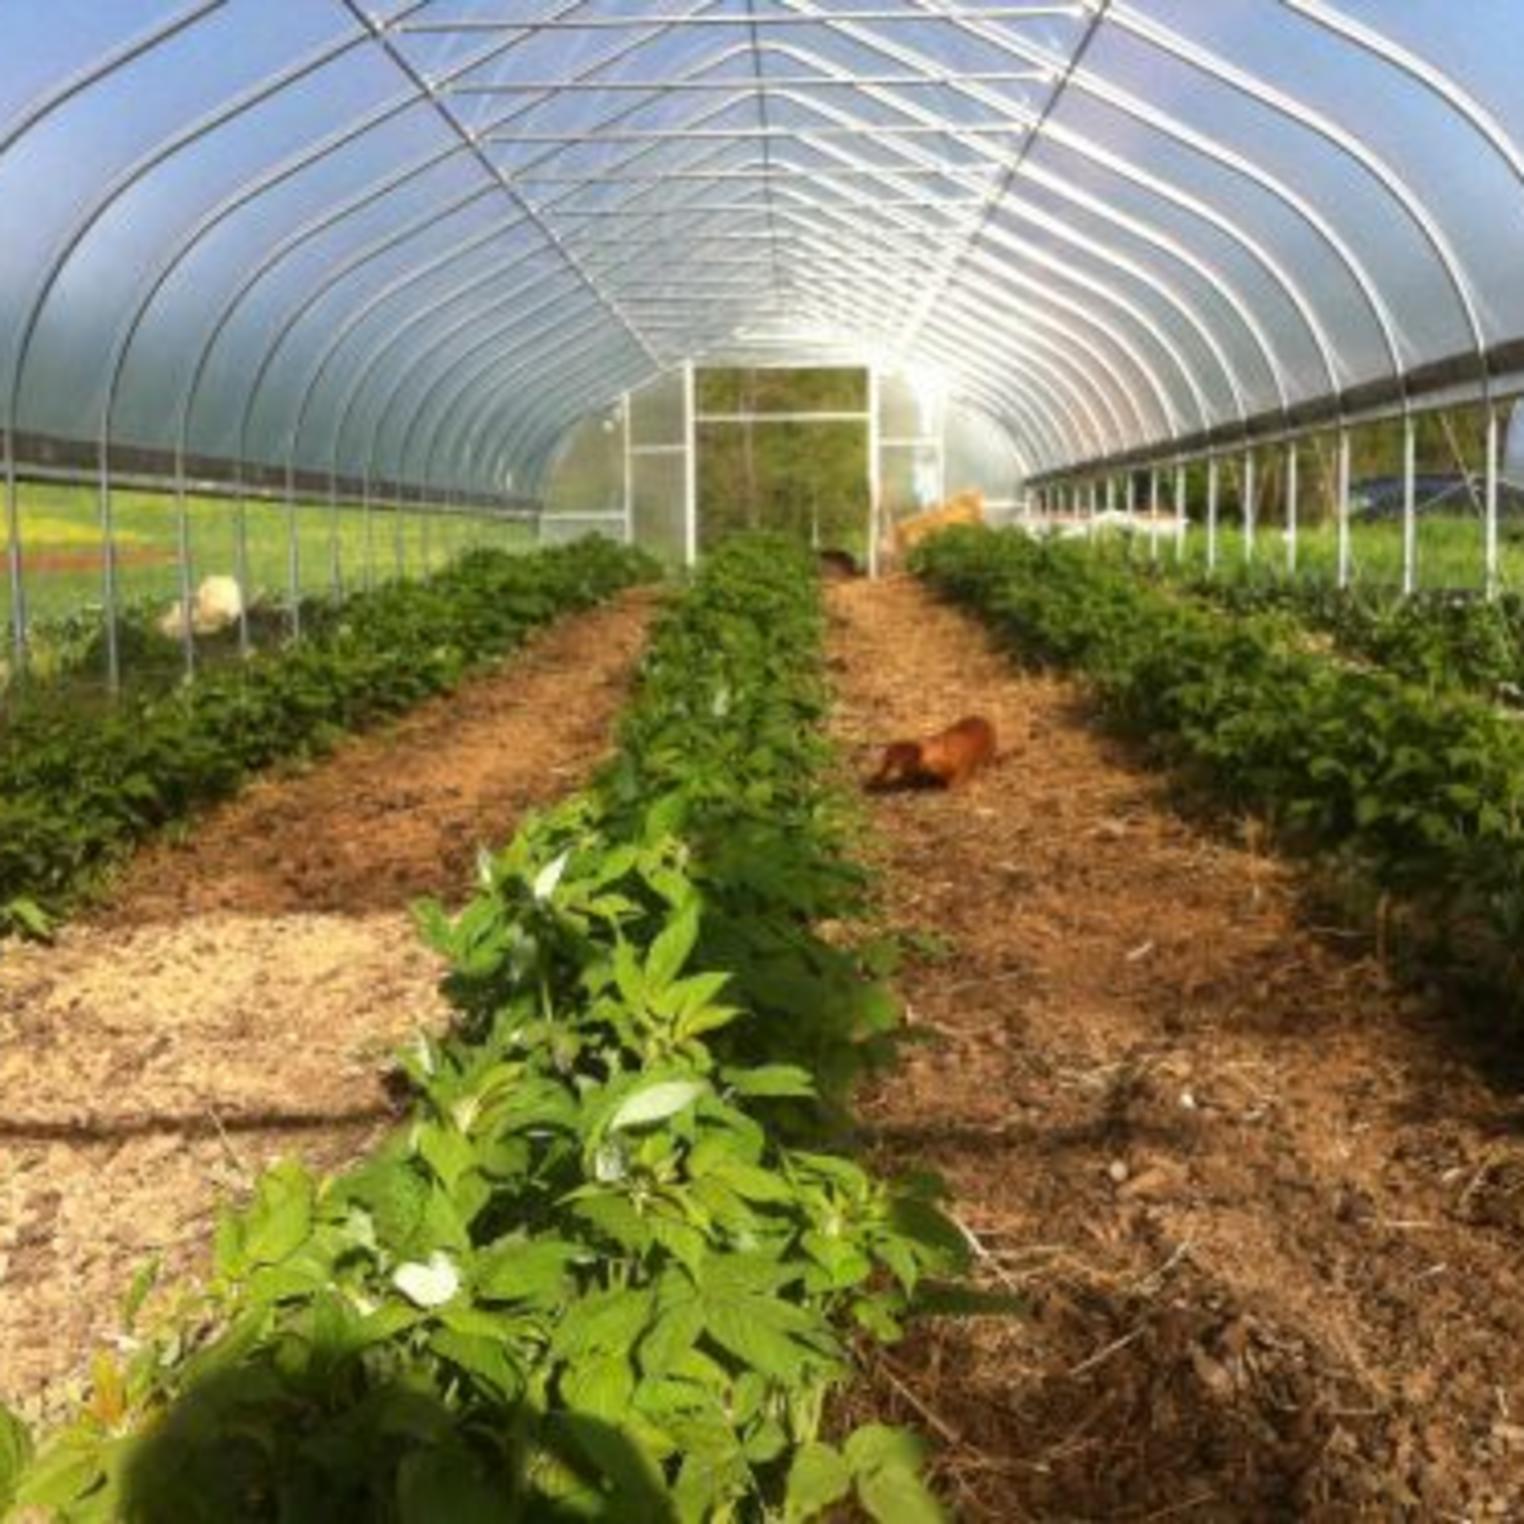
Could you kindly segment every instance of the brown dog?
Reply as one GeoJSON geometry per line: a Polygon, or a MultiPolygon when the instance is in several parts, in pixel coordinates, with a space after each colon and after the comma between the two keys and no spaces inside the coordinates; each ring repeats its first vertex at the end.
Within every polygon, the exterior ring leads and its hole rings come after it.
{"type": "Polygon", "coordinates": [[[995,757],[996,739],[992,724],[982,716],[969,716],[922,742],[899,741],[887,746],[878,771],[867,781],[866,788],[876,792],[898,788],[957,787],[995,757]]]}

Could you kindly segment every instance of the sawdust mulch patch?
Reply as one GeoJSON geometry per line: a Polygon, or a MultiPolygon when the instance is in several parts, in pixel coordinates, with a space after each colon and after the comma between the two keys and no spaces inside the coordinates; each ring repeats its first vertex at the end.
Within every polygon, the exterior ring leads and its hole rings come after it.
{"type": "Polygon", "coordinates": [[[879,1360],[857,1414],[912,1422],[938,1441],[941,1490],[967,1521],[1524,1518],[1524,1112],[1517,1096],[1487,1082],[1450,1040],[1441,1014],[1393,986],[1360,939],[1309,924],[1300,873],[1257,848],[1252,826],[1236,842],[1172,810],[1163,779],[1103,733],[1073,683],[1019,672],[973,623],[905,580],[843,585],[831,594],[838,736],[864,773],[882,743],[982,712],[996,724],[1003,756],[963,792],[880,795],[871,801],[891,923],[917,933],[922,952],[901,978],[916,1037],[901,1067],[862,1099],[863,1121],[880,1166],[930,1165],[951,1183],[955,1209],[978,1243],[980,1280],[1029,1299],[1030,1316],[930,1324],[879,1360]]]}
{"type": "Polygon", "coordinates": [[[411,1032],[447,1022],[436,959],[421,945],[405,907],[425,892],[457,900],[466,894],[477,848],[506,842],[522,812],[573,790],[611,746],[614,720],[641,648],[654,595],[638,591],[543,630],[519,652],[382,730],[345,741],[326,759],[257,781],[234,801],[137,854],[98,909],[48,947],[5,945],[0,963],[0,1399],[42,1418],[66,1404],[90,1349],[118,1327],[118,1307],[136,1266],[157,1253],[171,1276],[196,1265],[206,1249],[217,1198],[242,1191],[258,1168],[285,1154],[331,1169],[364,1151],[394,1119],[378,1079],[390,1051],[411,1032]]]}

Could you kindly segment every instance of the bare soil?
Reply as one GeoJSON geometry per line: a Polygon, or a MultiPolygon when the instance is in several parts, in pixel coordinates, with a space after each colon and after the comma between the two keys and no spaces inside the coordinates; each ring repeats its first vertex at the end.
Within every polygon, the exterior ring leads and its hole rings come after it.
{"type": "MultiPolygon", "coordinates": [[[[24,549],[22,553],[22,568],[24,572],[38,574],[91,571],[101,567],[102,555],[100,548],[55,549],[40,547],[33,549],[24,549]]],[[[139,567],[176,564],[177,558],[175,550],[153,547],[118,546],[114,558],[115,564],[121,567],[139,567]]]]}
{"type": "Polygon", "coordinates": [[[349,741],[309,768],[259,780],[235,801],[136,856],[99,910],[48,947],[7,945],[0,953],[0,1398],[39,1418],[67,1403],[91,1348],[117,1329],[119,1302],[138,1263],[160,1253],[170,1275],[196,1266],[206,1249],[217,1199],[238,1193],[260,1167],[283,1155],[334,1168],[361,1152],[393,1119],[379,1081],[391,1050],[412,1031],[446,1023],[437,961],[420,943],[405,906],[421,893],[463,898],[478,846],[505,842],[522,812],[571,791],[607,750],[649,616],[650,595],[638,593],[554,626],[506,661],[384,729],[349,741]]]}
{"type": "Polygon", "coordinates": [[[1101,731],[1074,684],[1018,671],[972,623],[905,580],[841,585],[831,592],[839,735],[864,774],[885,741],[929,733],[971,712],[993,720],[1003,755],[962,791],[881,795],[868,801],[887,878],[886,918],[923,938],[902,983],[916,1037],[901,1068],[863,1099],[864,1122],[881,1164],[939,1169],[977,1246],[980,1282],[1028,1298],[1028,1316],[938,1322],[873,1362],[863,1413],[913,1423],[936,1440],[942,1490],[965,1520],[1524,1520],[1524,1104],[1477,1068],[1440,1011],[1396,987],[1360,936],[1313,924],[1306,877],[1263,851],[1252,821],[1230,833],[1172,809],[1166,781],[1101,731]]]}

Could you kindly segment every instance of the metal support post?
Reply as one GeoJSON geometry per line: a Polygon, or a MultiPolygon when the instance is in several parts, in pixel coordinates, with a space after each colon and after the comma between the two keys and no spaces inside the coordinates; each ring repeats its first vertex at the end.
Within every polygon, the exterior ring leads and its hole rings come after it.
{"type": "Polygon", "coordinates": [[[1337,584],[1340,589],[1348,589],[1351,577],[1350,495],[1351,489],[1351,437],[1348,428],[1340,428],[1338,438],[1337,503],[1337,584]]]}
{"type": "Polygon", "coordinates": [[[1299,504],[1299,456],[1296,441],[1287,444],[1286,461],[1285,507],[1286,531],[1286,568],[1288,575],[1295,577],[1298,560],[1299,504]]]}
{"type": "Polygon", "coordinates": [[[293,467],[288,463],[286,477],[287,538],[289,617],[291,639],[301,639],[301,573],[299,536],[293,467]]]}
{"type": "Polygon", "coordinates": [[[341,527],[336,478],[331,472],[329,480],[330,492],[329,574],[330,594],[335,600],[342,598],[341,527]]]}
{"type": "Polygon", "coordinates": [[[696,391],[695,367],[692,360],[686,360],[683,369],[685,449],[684,454],[684,562],[689,568],[695,566],[698,558],[698,513],[696,391]]]}
{"type": "Polygon", "coordinates": [[[625,391],[621,396],[622,448],[622,501],[624,517],[624,539],[626,544],[633,545],[635,540],[631,400],[631,392],[625,391]]]}
{"type": "Polygon", "coordinates": [[[1488,600],[1496,599],[1499,591],[1499,483],[1501,433],[1499,409],[1489,403],[1487,415],[1485,479],[1484,556],[1484,591],[1488,600]]]}
{"type": "Polygon", "coordinates": [[[1404,415],[1403,450],[1403,543],[1402,588],[1405,597],[1415,592],[1417,573],[1416,496],[1416,421],[1412,413],[1404,415]]]}
{"type": "Polygon", "coordinates": [[[1241,487],[1241,509],[1244,564],[1248,566],[1253,566],[1256,523],[1256,461],[1252,448],[1245,451],[1241,487]]]}
{"type": "Polygon", "coordinates": [[[880,539],[883,531],[880,426],[880,377],[876,366],[869,366],[867,379],[868,395],[867,446],[868,522],[868,569],[870,578],[876,579],[880,574],[880,539]]]}
{"type": "Polygon", "coordinates": [[[1217,456],[1208,458],[1206,567],[1209,573],[1215,571],[1217,563],[1220,466],[1217,456]]]}
{"type": "Polygon", "coordinates": [[[175,484],[178,579],[180,594],[180,629],[185,675],[188,681],[194,677],[196,660],[192,603],[192,552],[187,494],[182,455],[177,451],[175,465],[175,484]]]}
{"type": "Polygon", "coordinates": [[[364,546],[364,562],[363,581],[366,591],[373,590],[375,579],[375,555],[374,516],[372,511],[370,478],[367,472],[363,479],[362,488],[362,534],[364,546]]]}
{"type": "Polygon", "coordinates": [[[1149,482],[1149,559],[1152,564],[1158,561],[1158,538],[1160,499],[1160,474],[1157,468],[1151,468],[1149,482]]]}
{"type": "Polygon", "coordinates": [[[119,644],[117,566],[109,460],[109,447],[103,443],[100,453],[99,492],[99,523],[102,545],[102,614],[105,637],[106,681],[108,692],[114,697],[120,690],[120,655],[119,644]]]}
{"type": "Polygon", "coordinates": [[[1176,527],[1175,540],[1175,561],[1178,566],[1184,560],[1188,521],[1187,512],[1187,472],[1184,464],[1177,464],[1175,472],[1174,487],[1174,500],[1176,527]]]}
{"type": "Polygon", "coordinates": [[[10,431],[5,432],[5,448],[7,561],[11,598],[11,640],[15,673],[18,678],[25,670],[27,654],[27,623],[22,558],[22,542],[18,485],[13,441],[10,431]]]}

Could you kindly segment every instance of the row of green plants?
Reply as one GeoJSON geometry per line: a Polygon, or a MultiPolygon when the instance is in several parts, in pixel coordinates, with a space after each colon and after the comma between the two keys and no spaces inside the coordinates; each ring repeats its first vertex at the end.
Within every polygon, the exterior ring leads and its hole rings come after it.
{"type": "Polygon", "coordinates": [[[323,749],[339,735],[403,711],[427,695],[453,687],[469,669],[514,648],[531,629],[566,611],[587,607],[626,586],[659,575],[654,560],[605,540],[593,539],[531,555],[477,550],[425,581],[390,583],[325,610],[305,640],[210,672],[183,687],[132,689],[110,708],[82,707],[48,688],[18,699],[0,719],[0,930],[42,934],[133,844],[200,807],[233,794],[252,772],[275,761],[323,749]]]}
{"type": "Polygon", "coordinates": [[[482,858],[476,895],[458,915],[421,906],[425,934],[447,956],[456,1027],[408,1050],[409,1114],[379,1150],[348,1172],[320,1179],[287,1162],[261,1178],[250,1206],[221,1220],[213,1275],[122,1363],[98,1361],[89,1406],[36,1454],[16,1420],[0,1431],[0,1497],[53,1508],[64,1521],[325,1521],[791,1521],[817,1518],[850,1498],[872,1519],[913,1524],[942,1517],[920,1477],[920,1446],[910,1433],[870,1424],[832,1441],[825,1406],[859,1339],[892,1339],[962,1261],[962,1235],[937,1209],[934,1182],[876,1180],[841,1147],[847,1089],[864,1067],[888,1057],[898,1017],[872,950],[820,932],[861,910],[868,884],[846,855],[853,817],[822,737],[821,613],[808,554],[785,540],[729,542],[658,624],[614,759],[585,791],[526,823],[506,851],[482,858]]]}
{"type": "Polygon", "coordinates": [[[1113,560],[1073,545],[1040,545],[1020,536],[961,529],[939,537],[920,552],[916,568],[937,591],[980,614],[1023,659],[1083,671],[1112,721],[1152,743],[1231,806],[1264,814],[1288,841],[1330,856],[1356,880],[1421,908],[1427,927],[1471,947],[1479,930],[1499,988],[1517,991],[1524,943],[1524,732],[1487,700],[1449,687],[1425,688],[1381,667],[1337,663],[1291,638],[1283,616],[1231,613],[1147,583],[1113,560]]]}
{"type": "Polygon", "coordinates": [[[1360,660],[1380,663],[1405,679],[1433,689],[1462,688],[1515,706],[1524,700],[1524,597],[1509,593],[1492,600],[1455,592],[1419,591],[1409,596],[1358,587],[1342,589],[1328,580],[1304,579],[1245,569],[1221,570],[1209,576],[1197,570],[1159,566],[1152,573],[1178,580],[1194,596],[1204,598],[1235,614],[1283,613],[1303,626],[1329,637],[1338,650],[1360,660]]]}

